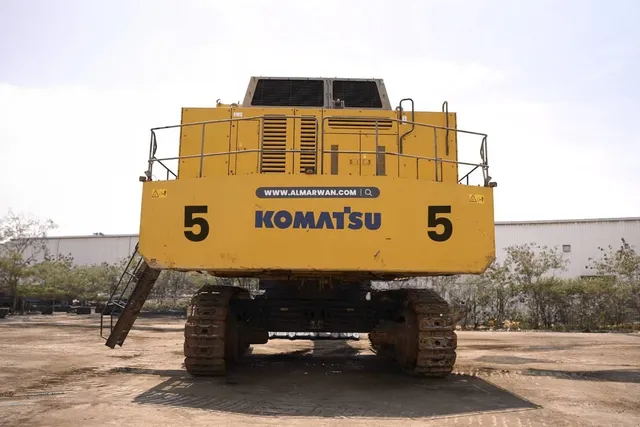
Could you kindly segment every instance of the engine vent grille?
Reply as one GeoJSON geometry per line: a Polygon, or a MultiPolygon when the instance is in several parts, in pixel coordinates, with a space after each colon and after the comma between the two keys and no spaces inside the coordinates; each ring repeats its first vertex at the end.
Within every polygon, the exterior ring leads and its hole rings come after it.
{"type": "MultiPolygon", "coordinates": [[[[367,118],[328,118],[328,126],[335,129],[371,129],[375,130],[376,126],[376,120],[367,118]]],[[[379,130],[389,130],[393,125],[393,121],[386,119],[378,119],[377,122],[379,130]]]]}
{"type": "Polygon", "coordinates": [[[350,108],[382,108],[382,103],[379,91],[376,82],[372,81],[338,80],[333,81],[333,100],[339,99],[345,102],[345,107],[350,108]]]}
{"type": "Polygon", "coordinates": [[[261,173],[285,173],[286,169],[286,146],[287,124],[287,119],[283,117],[264,117],[263,142],[263,150],[261,158],[261,173]]]}
{"type": "Polygon", "coordinates": [[[300,150],[301,150],[300,157],[300,173],[305,173],[310,170],[316,172],[317,145],[316,132],[316,120],[313,118],[302,118],[301,121],[300,150]]]}
{"type": "Polygon", "coordinates": [[[252,100],[252,106],[293,106],[322,107],[324,104],[324,84],[323,80],[273,79],[259,79],[256,86],[252,100]]]}

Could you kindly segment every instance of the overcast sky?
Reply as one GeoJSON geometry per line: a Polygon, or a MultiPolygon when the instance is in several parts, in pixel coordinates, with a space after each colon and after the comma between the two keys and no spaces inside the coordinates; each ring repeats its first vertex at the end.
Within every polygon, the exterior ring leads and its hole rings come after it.
{"type": "Polygon", "coordinates": [[[0,215],[10,209],[52,219],[60,227],[51,234],[138,233],[141,187],[138,178],[146,168],[149,127],[179,123],[181,106],[213,106],[219,97],[226,103],[241,100],[251,75],[383,77],[394,105],[403,97],[414,97],[418,109],[437,110],[445,98],[458,116],[459,127],[489,133],[491,174],[496,182],[496,220],[522,220],[640,216],[640,3],[634,0],[514,1],[401,1],[395,7],[391,1],[164,1],[0,0],[0,215]]]}

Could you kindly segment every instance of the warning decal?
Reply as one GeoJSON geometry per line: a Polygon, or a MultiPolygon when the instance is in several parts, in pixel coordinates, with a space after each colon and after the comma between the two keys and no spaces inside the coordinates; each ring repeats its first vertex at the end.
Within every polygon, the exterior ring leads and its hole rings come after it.
{"type": "Polygon", "coordinates": [[[484,204],[484,196],[479,194],[470,194],[469,196],[469,200],[471,203],[475,203],[484,204]]]}
{"type": "Polygon", "coordinates": [[[152,193],[152,198],[156,199],[161,198],[165,198],[167,195],[167,190],[165,189],[154,189],[152,193]]]}

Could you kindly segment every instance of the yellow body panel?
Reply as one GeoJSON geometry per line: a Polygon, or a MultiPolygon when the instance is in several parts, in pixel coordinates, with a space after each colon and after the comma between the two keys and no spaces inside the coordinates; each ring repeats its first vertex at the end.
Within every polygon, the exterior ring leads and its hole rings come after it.
{"type": "Polygon", "coordinates": [[[489,186],[466,186],[458,183],[457,132],[411,124],[406,121],[456,129],[456,113],[432,112],[399,112],[388,110],[325,109],[265,107],[243,107],[220,105],[216,108],[182,108],[178,178],[174,180],[144,182],[140,234],[140,251],[150,265],[157,268],[209,271],[219,275],[249,276],[329,274],[406,276],[475,273],[482,273],[495,257],[493,203],[493,188],[489,186]],[[355,197],[258,197],[259,187],[291,188],[359,187],[355,197]],[[196,218],[205,218],[208,229],[205,239],[194,237],[201,232],[196,218]],[[438,222],[452,223],[452,234],[444,240],[434,234],[445,232],[444,226],[438,222]],[[377,197],[361,197],[365,188],[370,188],[377,197]],[[366,228],[367,217],[375,227],[366,228]]]}
{"type": "MultiPolygon", "coordinates": [[[[300,150],[304,142],[304,130],[315,133],[318,164],[318,173],[332,174],[332,161],[337,163],[337,174],[349,176],[376,176],[376,162],[384,158],[384,176],[432,180],[456,183],[458,171],[456,163],[457,141],[456,132],[419,126],[412,126],[396,120],[381,121],[386,118],[398,119],[392,111],[307,109],[293,108],[237,108],[183,108],[182,113],[182,124],[220,120],[221,122],[183,127],[180,140],[180,156],[197,156],[203,153],[226,153],[222,155],[205,157],[201,164],[200,158],[181,159],[179,169],[179,178],[237,175],[258,173],[260,169],[260,145],[262,130],[262,115],[280,115],[288,117],[279,121],[275,119],[272,131],[283,129],[283,149],[300,150]],[[412,156],[434,157],[451,162],[438,162],[437,172],[434,161],[399,156],[391,154],[340,154],[332,159],[331,150],[376,152],[376,133],[374,121],[356,123],[345,121],[344,117],[379,117],[378,136],[378,146],[386,152],[399,152],[400,137],[406,134],[402,142],[402,152],[412,156]],[[301,117],[316,116],[317,120],[306,120],[301,117]],[[246,151],[240,155],[226,152],[246,151]],[[322,146],[326,153],[321,156],[322,146]],[[356,127],[364,123],[366,127],[356,127]]],[[[418,122],[443,127],[447,124],[445,112],[415,112],[414,122],[418,122]]],[[[299,153],[286,153],[283,173],[298,174],[304,157],[299,153]]],[[[455,113],[449,113],[449,126],[455,126],[455,113]]],[[[404,119],[411,119],[410,114],[403,114],[404,119]]]]}
{"type": "Polygon", "coordinates": [[[236,274],[240,276],[265,271],[289,271],[302,274],[312,272],[373,272],[398,275],[425,274],[474,273],[483,272],[494,257],[493,197],[491,188],[432,182],[426,180],[359,177],[299,175],[292,186],[292,176],[255,174],[144,183],[140,237],[140,251],[153,267],[211,271],[221,274],[236,274]],[[261,187],[293,187],[375,187],[371,193],[378,197],[304,197],[260,198],[255,191],[261,187]],[[444,225],[436,225],[436,218],[445,218],[452,222],[452,234],[444,242],[432,239],[428,232],[442,234],[446,232],[444,225]],[[319,228],[301,227],[303,212],[312,212],[316,226],[324,211],[324,219],[331,218],[319,228]],[[185,233],[202,234],[202,229],[189,218],[204,218],[208,224],[206,238],[190,240],[185,233]],[[336,214],[347,211],[363,213],[360,223],[349,222],[349,214],[344,215],[341,225],[336,214]],[[429,223],[429,206],[450,206],[450,213],[432,213],[432,228],[429,223]],[[377,214],[379,221],[368,221],[380,227],[374,230],[365,227],[365,213],[377,214]],[[189,209],[200,212],[190,216],[189,209]]]}

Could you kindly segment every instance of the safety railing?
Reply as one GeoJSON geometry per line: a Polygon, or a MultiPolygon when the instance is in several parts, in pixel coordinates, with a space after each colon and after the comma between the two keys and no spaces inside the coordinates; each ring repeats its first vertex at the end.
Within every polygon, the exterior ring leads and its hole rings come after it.
{"type": "Polygon", "coordinates": [[[316,131],[315,140],[318,141],[318,133],[319,123],[317,117],[312,115],[281,115],[269,115],[246,117],[237,117],[229,119],[222,119],[167,126],[152,128],[149,155],[148,168],[145,174],[148,180],[151,180],[153,169],[153,163],[157,163],[164,167],[168,181],[172,175],[175,179],[178,175],[162,162],[197,158],[200,159],[199,173],[199,177],[203,177],[204,159],[210,157],[239,154],[259,153],[257,161],[257,169],[259,172],[262,156],[265,152],[274,153],[303,152],[307,153],[309,150],[295,149],[295,139],[294,141],[294,150],[280,150],[264,149],[265,136],[265,119],[310,119],[314,121],[316,131]],[[204,152],[206,137],[206,126],[217,124],[237,122],[250,122],[255,121],[260,122],[259,149],[234,150],[230,150],[222,152],[208,153],[204,152]],[[194,155],[168,157],[159,159],[155,157],[157,149],[157,139],[156,132],[160,130],[175,129],[181,129],[195,126],[201,126],[201,147],[200,154],[194,155]]]}
{"type": "MultiPolygon", "coordinates": [[[[426,160],[435,162],[434,168],[435,178],[436,181],[441,181],[441,177],[438,173],[438,164],[447,163],[474,167],[471,171],[458,180],[458,184],[465,180],[468,186],[470,174],[479,168],[483,171],[484,185],[489,187],[491,178],[488,174],[488,160],[487,135],[482,133],[451,128],[402,119],[398,119],[387,117],[365,116],[329,116],[322,119],[323,127],[321,146],[321,151],[323,160],[326,152],[324,147],[325,125],[325,121],[332,119],[357,120],[366,120],[375,122],[374,132],[359,131],[359,135],[374,135],[376,152],[357,151],[332,150],[328,153],[356,154],[360,153],[365,154],[389,155],[408,158],[415,158],[417,163],[421,160],[426,160]],[[408,132],[402,135],[403,139],[405,137],[417,127],[425,127],[433,130],[434,153],[434,157],[430,157],[414,155],[398,152],[390,152],[386,151],[381,154],[379,151],[379,140],[380,136],[379,125],[380,121],[411,125],[412,127],[408,132]],[[442,130],[447,132],[446,141],[447,151],[448,153],[448,135],[449,131],[470,135],[481,136],[480,153],[481,163],[474,163],[464,162],[457,160],[450,160],[438,157],[438,140],[437,131],[442,130]]],[[[442,107],[444,112],[445,106],[442,107]]]]}
{"type": "MultiPolygon", "coordinates": [[[[458,183],[469,185],[470,176],[479,169],[482,171],[484,187],[494,186],[489,175],[487,135],[482,133],[417,122],[413,120],[398,119],[390,117],[362,116],[324,116],[320,122],[316,116],[306,115],[262,115],[264,116],[238,117],[198,122],[152,128],[147,172],[145,172],[146,180],[152,180],[153,172],[153,167],[155,163],[164,168],[166,179],[177,178],[177,174],[167,166],[165,162],[192,159],[199,159],[199,177],[203,176],[205,158],[212,157],[253,154],[257,154],[256,172],[260,174],[260,166],[264,154],[311,153],[308,149],[296,148],[296,138],[293,142],[293,149],[265,149],[265,120],[282,119],[305,119],[314,121],[315,129],[315,141],[319,143],[319,150],[315,151],[319,155],[320,165],[320,170],[316,167],[314,174],[324,174],[324,166],[325,154],[346,155],[358,155],[393,156],[406,159],[416,159],[416,179],[420,178],[420,161],[434,162],[434,178],[437,182],[442,180],[442,164],[453,164],[471,167],[471,170],[458,179],[458,183]],[[249,121],[260,121],[259,148],[255,149],[230,150],[217,152],[204,152],[206,137],[206,126],[210,125],[249,121]],[[404,153],[402,144],[398,144],[401,151],[379,151],[380,133],[379,121],[398,123],[412,127],[402,135],[403,139],[417,127],[431,128],[433,132],[434,157],[404,153]],[[357,133],[361,135],[375,135],[375,151],[367,150],[325,150],[325,135],[332,133],[354,133],[353,130],[342,132],[325,132],[325,122],[330,119],[341,120],[373,121],[375,125],[372,133],[360,128],[357,133]],[[201,126],[201,149],[199,154],[158,158],[156,154],[158,146],[156,132],[168,129],[181,129],[195,126],[201,126]],[[480,150],[480,163],[474,163],[448,159],[438,156],[438,133],[439,129],[445,132],[447,152],[449,143],[448,136],[450,132],[477,136],[481,137],[480,150]]],[[[400,176],[400,167],[398,167],[398,176],[400,176]]],[[[448,107],[443,104],[443,111],[448,107]]]]}
{"type": "Polygon", "coordinates": [[[104,316],[109,315],[109,332],[113,331],[114,323],[114,315],[119,315],[126,305],[128,297],[131,292],[131,285],[136,281],[136,273],[139,269],[144,259],[138,256],[139,243],[137,243],[132,254],[127,263],[117,283],[112,289],[111,293],[107,302],[104,306],[101,312],[100,323],[100,336],[105,339],[109,338],[102,331],[107,327],[104,323],[104,316]]]}

